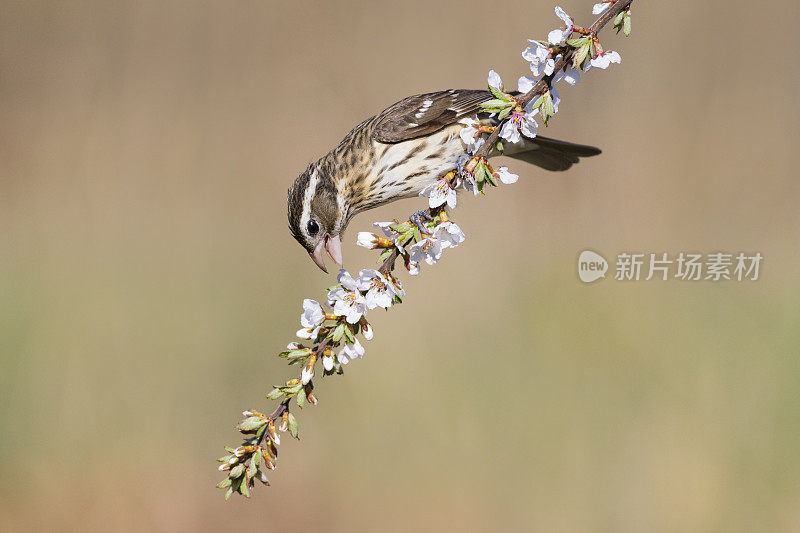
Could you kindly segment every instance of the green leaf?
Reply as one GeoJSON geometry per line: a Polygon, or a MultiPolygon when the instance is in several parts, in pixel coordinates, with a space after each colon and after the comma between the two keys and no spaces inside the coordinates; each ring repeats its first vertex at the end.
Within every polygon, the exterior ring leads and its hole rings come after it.
{"type": "Polygon", "coordinates": [[[490,85],[488,87],[490,91],[495,97],[498,100],[505,102],[509,102],[510,98],[506,94],[501,91],[498,90],[494,87],[490,85]]]}
{"type": "Polygon", "coordinates": [[[233,491],[232,487],[229,487],[225,495],[225,500],[228,501],[233,492],[233,491]]]}
{"type": "Polygon", "coordinates": [[[271,392],[266,395],[267,399],[274,400],[279,398],[283,393],[280,388],[275,387],[271,392]]]}
{"type": "Polygon", "coordinates": [[[297,392],[296,400],[298,407],[302,408],[306,400],[306,395],[305,390],[306,389],[302,388],[297,392]]]}
{"type": "Polygon", "coordinates": [[[245,497],[249,498],[251,496],[250,495],[248,483],[246,480],[242,482],[241,487],[241,492],[245,497]]]}
{"type": "Polygon", "coordinates": [[[254,432],[267,422],[262,417],[248,417],[240,422],[236,429],[242,432],[254,432]]]}
{"type": "Polygon", "coordinates": [[[589,42],[576,50],[573,59],[573,68],[579,68],[583,64],[589,53],[591,45],[589,42]]]}
{"type": "Polygon", "coordinates": [[[344,333],[344,324],[340,322],[334,330],[332,336],[332,340],[335,342],[339,342],[341,339],[344,333]]]}
{"type": "Polygon", "coordinates": [[[614,19],[613,24],[615,27],[621,25],[626,12],[625,11],[621,11],[616,15],[614,19]]]}
{"type": "Polygon", "coordinates": [[[631,24],[632,26],[630,12],[627,12],[627,13],[623,21],[623,32],[625,36],[630,36],[631,32],[631,24]]]}
{"type": "Polygon", "coordinates": [[[480,104],[483,109],[487,110],[497,110],[497,113],[505,108],[514,105],[509,102],[504,100],[497,99],[493,99],[480,104]]]}
{"type": "Polygon", "coordinates": [[[225,488],[230,486],[232,482],[231,478],[228,477],[217,484],[218,489],[219,488],[225,488]]]}
{"type": "Polygon", "coordinates": [[[510,114],[512,110],[512,106],[508,106],[510,107],[507,107],[501,111],[498,117],[498,119],[502,121],[504,119],[510,114]]]}
{"type": "Polygon", "coordinates": [[[299,440],[298,431],[298,424],[294,415],[290,413],[288,419],[288,423],[290,434],[295,438],[299,440]]]}
{"type": "Polygon", "coordinates": [[[240,463],[230,470],[229,475],[230,478],[238,478],[243,474],[244,470],[244,464],[240,463]]]}
{"type": "Polygon", "coordinates": [[[350,327],[345,326],[344,329],[344,337],[346,341],[347,342],[351,344],[355,343],[355,338],[350,328],[350,327]]]}
{"type": "Polygon", "coordinates": [[[583,46],[589,42],[590,38],[585,36],[583,37],[570,39],[566,41],[568,45],[573,47],[578,48],[583,46]]]}
{"type": "Polygon", "coordinates": [[[505,152],[504,151],[504,146],[502,141],[497,141],[496,148],[497,151],[501,153],[505,152]]]}

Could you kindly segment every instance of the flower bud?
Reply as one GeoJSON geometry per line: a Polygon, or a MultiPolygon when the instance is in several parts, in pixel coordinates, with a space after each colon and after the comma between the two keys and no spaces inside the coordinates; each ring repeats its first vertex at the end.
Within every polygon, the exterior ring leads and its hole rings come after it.
{"type": "Polygon", "coordinates": [[[369,323],[367,322],[362,317],[361,329],[362,327],[362,333],[364,337],[365,340],[372,340],[373,336],[373,331],[369,323]]]}
{"type": "Polygon", "coordinates": [[[265,467],[271,470],[275,470],[275,463],[272,457],[268,454],[264,455],[262,460],[265,467]]]}
{"type": "Polygon", "coordinates": [[[359,232],[357,236],[357,245],[364,247],[368,249],[373,249],[377,247],[378,236],[373,233],[369,232],[359,232]]]}
{"type": "Polygon", "coordinates": [[[275,425],[273,420],[269,420],[268,425],[268,434],[270,438],[276,445],[280,445],[280,438],[277,433],[275,425]]]}
{"type": "Polygon", "coordinates": [[[314,368],[317,358],[316,353],[312,353],[303,369],[301,373],[301,381],[304,385],[308,383],[312,378],[314,374],[314,368]]]}
{"type": "Polygon", "coordinates": [[[333,367],[334,363],[332,355],[330,350],[326,350],[323,356],[322,360],[323,368],[327,371],[331,371],[333,367]]]}
{"type": "Polygon", "coordinates": [[[318,401],[317,397],[314,394],[312,390],[307,393],[307,397],[308,401],[312,403],[313,405],[317,405],[318,401]]]}
{"type": "Polygon", "coordinates": [[[285,432],[288,428],[289,418],[289,414],[288,410],[283,412],[283,414],[281,418],[281,422],[279,428],[280,432],[285,432]]]}

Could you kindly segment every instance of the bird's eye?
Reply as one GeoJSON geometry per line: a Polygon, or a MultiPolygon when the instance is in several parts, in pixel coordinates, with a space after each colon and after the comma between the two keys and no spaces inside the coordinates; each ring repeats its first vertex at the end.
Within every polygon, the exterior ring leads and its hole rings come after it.
{"type": "Polygon", "coordinates": [[[319,231],[319,227],[318,223],[314,220],[309,220],[308,224],[307,225],[308,233],[312,236],[316,235],[319,231]]]}

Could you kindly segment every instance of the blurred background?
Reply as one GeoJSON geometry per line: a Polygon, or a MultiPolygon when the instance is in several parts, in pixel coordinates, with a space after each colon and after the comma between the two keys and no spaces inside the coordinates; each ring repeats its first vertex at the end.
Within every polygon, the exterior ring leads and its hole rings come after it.
{"type": "MultiPolygon", "coordinates": [[[[562,110],[545,134],[602,147],[605,153],[559,175],[513,164],[521,179],[478,200],[464,196],[454,216],[470,238],[418,279],[402,276],[409,297],[390,314],[370,314],[376,333],[363,360],[316,384],[321,405],[299,413],[301,443],[286,438],[271,488],[258,487],[252,500],[223,501],[215,459],[239,439],[234,426],[243,408],[269,409],[263,393],[293,372],[276,356],[297,330],[302,297],[320,298],[334,278],[320,273],[286,230],[285,190],[308,163],[330,150],[356,123],[407,95],[439,89],[484,87],[490,67],[510,82],[529,71],[520,54],[528,38],[542,38],[559,25],[550,2],[505,0],[502,23],[480,22],[488,4],[474,0],[393,2],[1,1],[0,29],[0,531],[198,531],[228,529],[319,531],[800,531],[800,260],[798,63],[791,59],[800,10],[791,0],[773,1],[769,12],[745,0],[636,2],[631,39],[603,32],[604,47],[620,51],[624,61],[561,90],[562,110]],[[760,252],[765,259],[757,282],[601,281],[587,286],[577,279],[576,258],[587,247],[613,260],[619,252],[760,252]]],[[[345,240],[345,265],[353,270],[372,264],[375,255],[354,245],[356,232],[419,208],[420,200],[407,200],[354,219],[345,240]]],[[[561,0],[561,5],[585,26],[592,22],[591,1],[561,0]]]]}

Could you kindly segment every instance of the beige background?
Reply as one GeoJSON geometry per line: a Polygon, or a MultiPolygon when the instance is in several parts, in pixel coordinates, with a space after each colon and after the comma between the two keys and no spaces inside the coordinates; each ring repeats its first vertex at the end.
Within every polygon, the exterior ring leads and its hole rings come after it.
{"type": "MultiPolygon", "coordinates": [[[[798,74],[793,29],[800,21],[796,2],[694,1],[638,2],[630,40],[606,31],[602,42],[623,54],[623,65],[587,75],[577,88],[562,88],[563,107],[546,134],[601,146],[605,153],[560,176],[516,165],[522,179],[479,200],[463,197],[455,216],[470,238],[417,279],[406,276],[407,302],[389,314],[373,313],[376,337],[344,376],[319,382],[320,405],[299,414],[302,441],[284,443],[272,488],[258,488],[254,500],[223,502],[215,460],[238,437],[232,426],[242,408],[267,408],[266,389],[290,374],[276,354],[295,332],[302,297],[320,297],[333,278],[321,275],[286,230],[285,191],[299,171],[338,142],[353,125],[406,95],[438,89],[483,87],[489,67],[512,82],[528,68],[519,56],[527,38],[544,37],[557,23],[550,2],[409,1],[335,2],[139,2],[2,1],[0,23],[0,528],[4,531],[189,531],[210,530],[337,531],[800,531],[800,356],[798,162],[798,74]],[[759,282],[578,282],[575,258],[587,247],[613,258],[618,252],[759,251],[766,257],[759,282]],[[498,22],[480,22],[489,9],[497,9],[498,22]]],[[[377,220],[406,215],[421,204],[412,199],[355,219],[345,240],[346,266],[356,270],[373,262],[373,254],[354,246],[355,233],[377,220]]],[[[563,0],[563,7],[583,24],[591,23],[591,1],[563,0]]]]}

